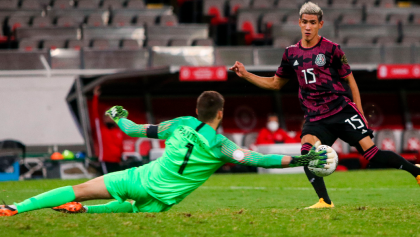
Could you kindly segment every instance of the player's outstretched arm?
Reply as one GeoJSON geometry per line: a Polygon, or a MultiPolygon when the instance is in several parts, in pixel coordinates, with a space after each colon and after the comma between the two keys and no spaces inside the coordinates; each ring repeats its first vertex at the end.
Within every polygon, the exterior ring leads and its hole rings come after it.
{"type": "Polygon", "coordinates": [[[282,168],[304,166],[308,166],[318,168],[328,168],[327,165],[333,162],[332,156],[330,159],[328,151],[324,151],[316,152],[316,146],[314,146],[308,154],[299,156],[289,156],[273,154],[264,155],[260,153],[240,148],[233,142],[227,139],[223,143],[221,147],[222,159],[227,162],[232,163],[265,168],[282,168]]]}
{"type": "Polygon", "coordinates": [[[234,65],[230,68],[228,69],[234,72],[241,78],[245,79],[255,85],[261,88],[271,90],[280,90],[288,81],[288,79],[282,78],[275,75],[272,77],[261,77],[251,73],[246,70],[243,64],[237,61],[236,61],[234,65]]]}
{"type": "Polygon", "coordinates": [[[144,137],[160,139],[165,139],[171,134],[172,128],[173,128],[178,126],[171,126],[178,122],[178,119],[175,119],[163,122],[159,125],[145,124],[137,124],[127,118],[129,112],[121,106],[114,106],[107,111],[106,110],[106,115],[110,116],[116,123],[123,132],[129,136],[134,137],[144,137]]]}

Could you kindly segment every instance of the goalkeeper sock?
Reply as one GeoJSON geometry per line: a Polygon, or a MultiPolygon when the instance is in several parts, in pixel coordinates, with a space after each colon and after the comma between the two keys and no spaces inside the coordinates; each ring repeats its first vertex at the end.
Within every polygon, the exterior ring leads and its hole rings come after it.
{"type": "MultiPolygon", "coordinates": [[[[317,194],[319,198],[323,198],[324,200],[327,204],[331,204],[331,201],[327,192],[327,191],[323,178],[315,175],[305,166],[304,169],[306,175],[308,179],[311,183],[317,194]]],[[[302,155],[308,154],[311,148],[312,148],[312,144],[308,143],[306,143],[302,145],[301,152],[302,155]]]]}
{"type": "Polygon", "coordinates": [[[117,201],[113,201],[106,204],[101,205],[85,206],[85,208],[87,211],[87,213],[133,213],[133,208],[131,203],[127,201],[120,203],[117,201]]]}
{"type": "Polygon", "coordinates": [[[363,153],[364,158],[372,162],[390,167],[407,171],[413,175],[415,177],[419,176],[420,174],[420,168],[419,168],[406,160],[406,159],[391,151],[386,151],[380,150],[374,145],[363,153]]]}
{"type": "Polygon", "coordinates": [[[75,194],[72,186],[67,186],[48,191],[38,195],[31,198],[27,199],[20,203],[14,203],[19,213],[40,209],[44,208],[55,207],[75,200],[75,194]]]}

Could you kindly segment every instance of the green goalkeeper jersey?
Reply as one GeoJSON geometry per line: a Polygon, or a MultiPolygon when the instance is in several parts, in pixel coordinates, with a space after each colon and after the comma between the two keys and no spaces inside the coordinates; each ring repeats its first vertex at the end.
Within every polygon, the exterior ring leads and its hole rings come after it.
{"type": "Polygon", "coordinates": [[[217,134],[215,130],[208,125],[201,122],[193,117],[181,117],[166,131],[167,135],[166,145],[164,154],[155,161],[139,168],[142,184],[146,189],[150,195],[168,205],[176,204],[183,200],[186,196],[196,189],[202,184],[221,166],[226,162],[221,159],[221,142],[226,139],[223,135],[217,134]]]}

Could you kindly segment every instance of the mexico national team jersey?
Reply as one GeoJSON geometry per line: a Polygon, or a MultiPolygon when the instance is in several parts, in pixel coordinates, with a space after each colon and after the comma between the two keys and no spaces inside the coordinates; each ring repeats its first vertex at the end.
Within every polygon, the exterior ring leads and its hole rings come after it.
{"type": "Polygon", "coordinates": [[[281,64],[276,73],[279,77],[291,79],[297,78],[299,85],[299,98],[303,111],[304,109],[306,119],[310,121],[316,121],[328,117],[341,111],[352,99],[351,91],[347,83],[343,79],[351,74],[351,70],[344,53],[339,45],[321,37],[318,43],[314,46],[310,48],[303,48],[300,41],[295,45],[287,47],[282,58],[281,64]]]}
{"type": "Polygon", "coordinates": [[[174,122],[162,137],[168,137],[166,141],[166,147],[163,156],[152,162],[139,168],[142,184],[150,195],[169,206],[178,203],[207,180],[213,173],[225,163],[222,159],[221,145],[227,138],[219,134],[210,126],[193,117],[182,117],[172,120],[174,122]]]}

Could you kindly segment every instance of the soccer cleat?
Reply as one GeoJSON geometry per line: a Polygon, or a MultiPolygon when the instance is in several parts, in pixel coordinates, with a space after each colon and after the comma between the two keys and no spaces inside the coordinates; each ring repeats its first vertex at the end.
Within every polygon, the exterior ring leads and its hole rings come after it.
{"type": "Polygon", "coordinates": [[[323,198],[320,198],[319,202],[309,207],[304,208],[306,209],[310,209],[321,208],[333,208],[334,206],[334,205],[331,201],[331,204],[326,203],[323,198]]]}
{"type": "Polygon", "coordinates": [[[64,213],[85,213],[86,211],[86,210],[81,203],[77,202],[71,202],[55,207],[52,208],[53,210],[64,213]]]}
{"type": "Polygon", "coordinates": [[[17,214],[19,212],[15,209],[10,207],[11,206],[5,205],[0,205],[0,216],[13,216],[17,214]]]}
{"type": "MultiPolygon", "coordinates": [[[[418,184],[420,185],[420,176],[419,174],[416,178],[418,184]]],[[[416,164],[417,167],[420,168],[420,164],[416,164]]]]}

